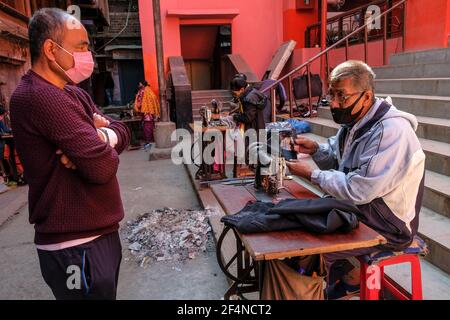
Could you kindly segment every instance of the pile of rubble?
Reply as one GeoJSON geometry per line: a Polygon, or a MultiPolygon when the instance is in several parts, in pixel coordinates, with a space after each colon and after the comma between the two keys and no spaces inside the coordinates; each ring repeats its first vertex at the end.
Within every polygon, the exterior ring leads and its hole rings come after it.
{"type": "Polygon", "coordinates": [[[215,213],[211,210],[181,210],[169,208],[163,208],[141,215],[134,221],[128,221],[125,230],[125,235],[130,243],[128,248],[137,261],[143,266],[150,262],[157,261],[183,261],[194,258],[201,252],[205,252],[207,248],[208,237],[211,228],[208,222],[208,217],[215,213]]]}

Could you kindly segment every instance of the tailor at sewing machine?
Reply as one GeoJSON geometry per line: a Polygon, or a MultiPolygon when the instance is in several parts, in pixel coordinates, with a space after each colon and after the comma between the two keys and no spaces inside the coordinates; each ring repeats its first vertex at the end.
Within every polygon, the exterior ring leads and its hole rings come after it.
{"type": "MultiPolygon", "coordinates": [[[[292,179],[287,173],[286,161],[297,159],[297,155],[294,149],[294,139],[296,135],[295,129],[287,122],[275,122],[266,124],[267,140],[250,143],[246,151],[253,164],[249,166],[253,177],[246,177],[246,182],[250,180],[254,181],[254,185],[257,190],[263,191],[271,195],[278,194],[284,187],[284,181],[287,179],[292,179]]],[[[230,115],[238,110],[238,106],[230,101],[230,112],[222,112],[221,103],[214,99],[211,102],[211,108],[205,105],[200,108],[199,112],[202,117],[202,128],[235,128],[236,126],[230,115]]],[[[241,183],[243,178],[238,174],[232,179],[222,179],[215,182],[216,183],[223,182],[227,184],[241,183]]],[[[201,179],[206,182],[212,177],[201,179]]]]}

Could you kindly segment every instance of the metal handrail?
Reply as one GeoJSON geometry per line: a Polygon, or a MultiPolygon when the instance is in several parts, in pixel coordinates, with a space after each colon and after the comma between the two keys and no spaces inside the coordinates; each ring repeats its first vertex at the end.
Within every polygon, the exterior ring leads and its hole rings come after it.
{"type": "MultiPolygon", "coordinates": [[[[327,24],[332,23],[339,22],[340,19],[352,16],[356,13],[360,12],[363,9],[369,7],[367,6],[382,4],[386,2],[386,0],[375,0],[371,2],[347,11],[338,15],[336,15],[328,19],[327,20],[327,24]]],[[[308,26],[308,28],[312,28],[314,27],[321,26],[321,22],[316,23],[308,26]]]]}
{"type": "MultiPolygon", "coordinates": [[[[314,56],[299,66],[295,68],[285,75],[263,90],[262,89],[262,94],[270,90],[271,101],[272,105],[272,121],[275,121],[276,112],[275,89],[277,85],[286,79],[288,79],[289,89],[288,87],[290,108],[290,116],[293,117],[292,102],[292,76],[301,70],[306,67],[306,70],[308,78],[309,104],[310,116],[312,115],[312,104],[310,70],[310,65],[318,59],[326,55],[326,59],[328,62],[328,52],[345,42],[345,55],[348,60],[348,43],[350,38],[363,30],[365,31],[364,54],[366,63],[367,62],[368,52],[367,42],[368,37],[367,26],[373,23],[373,19],[380,19],[398,7],[403,5],[404,7],[403,13],[404,17],[403,30],[402,51],[404,51],[405,43],[405,24],[406,4],[407,0],[402,0],[378,16],[372,18],[363,25],[329,47],[314,56]]],[[[384,22],[383,55],[383,63],[386,64],[386,46],[387,20],[385,17],[384,22]]],[[[328,64],[325,68],[328,74],[328,64]]]]}

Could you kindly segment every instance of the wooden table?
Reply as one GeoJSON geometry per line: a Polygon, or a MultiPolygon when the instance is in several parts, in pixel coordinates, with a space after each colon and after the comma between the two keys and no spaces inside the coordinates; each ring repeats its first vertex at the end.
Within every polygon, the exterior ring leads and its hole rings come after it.
{"type": "MultiPolygon", "coordinates": [[[[249,234],[240,234],[236,232],[246,250],[253,260],[258,263],[268,260],[334,252],[375,246],[386,243],[386,239],[382,236],[361,222],[358,228],[348,233],[344,234],[337,233],[333,234],[315,234],[302,230],[296,230],[249,234]]],[[[304,199],[309,198],[316,198],[318,197],[293,180],[287,180],[285,184],[286,189],[282,190],[277,196],[273,197],[254,189],[253,185],[241,186],[234,186],[219,184],[211,186],[212,192],[227,214],[233,214],[239,211],[250,201],[256,200],[277,202],[283,199],[292,198],[304,199]]],[[[225,296],[229,298],[232,294],[236,293],[239,283],[235,282],[225,296]]],[[[239,268],[243,269],[248,268],[248,264],[243,263],[239,268]]],[[[260,284],[262,279],[262,274],[258,274],[260,284]]],[[[245,270],[238,270],[238,274],[243,274],[245,270]]],[[[260,265],[257,269],[261,272],[262,269],[260,265]]],[[[261,291],[260,287],[257,288],[261,291]]]]}

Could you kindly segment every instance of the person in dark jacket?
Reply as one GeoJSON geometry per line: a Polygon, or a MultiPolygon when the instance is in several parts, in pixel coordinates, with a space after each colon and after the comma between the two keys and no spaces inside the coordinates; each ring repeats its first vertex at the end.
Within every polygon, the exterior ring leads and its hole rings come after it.
{"type": "Polygon", "coordinates": [[[230,88],[240,108],[239,112],[233,115],[233,118],[235,122],[244,124],[245,130],[252,129],[258,130],[265,129],[265,124],[263,111],[267,100],[266,96],[259,91],[248,84],[245,76],[238,74],[230,81],[230,88]]]}
{"type": "MultiPolygon", "coordinates": [[[[276,105],[277,112],[282,112],[286,101],[288,99],[286,91],[282,83],[281,82],[276,85],[275,89],[275,93],[276,101],[278,97],[278,103],[276,105]]],[[[263,93],[267,98],[266,105],[263,112],[265,122],[268,123],[272,121],[272,111],[271,94],[271,90],[268,90],[263,93]]],[[[269,79],[262,81],[261,86],[259,89],[262,92],[267,88],[274,84],[276,80],[269,79]]]]}

